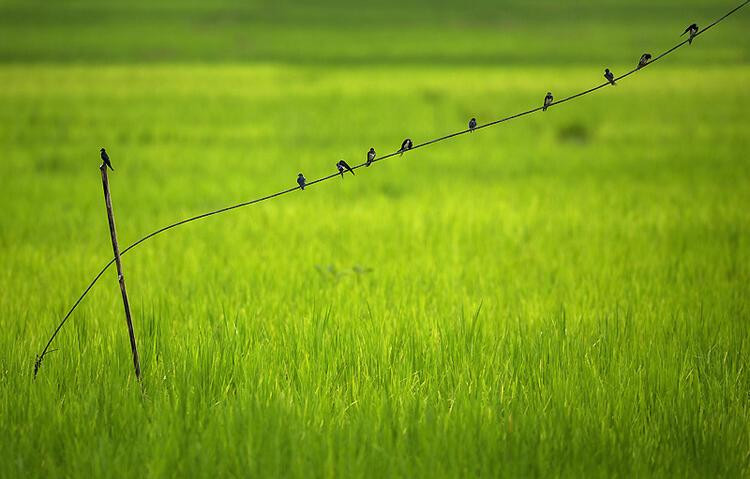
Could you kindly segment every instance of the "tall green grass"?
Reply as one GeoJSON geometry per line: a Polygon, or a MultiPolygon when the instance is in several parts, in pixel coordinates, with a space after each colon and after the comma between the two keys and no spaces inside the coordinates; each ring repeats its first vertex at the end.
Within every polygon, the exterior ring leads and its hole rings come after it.
{"type": "MultiPolygon", "coordinates": [[[[2,383],[3,475],[283,475],[400,476],[431,475],[746,475],[748,466],[748,233],[747,96],[739,79],[749,75],[746,67],[695,72],[663,65],[588,99],[432,148],[421,150],[280,200],[195,223],[144,244],[124,259],[145,375],[141,388],[134,381],[114,273],[107,273],[61,333],[36,382],[31,379],[32,356],[86,282],[110,255],[97,170],[99,145],[108,146],[115,168],[112,185],[121,241],[125,244],[173,219],[291,186],[299,169],[311,178],[331,172],[340,157],[358,162],[370,145],[383,152],[395,149],[406,134],[417,140],[462,127],[471,114],[483,120],[539,102],[553,72],[540,69],[404,69],[325,72],[293,67],[3,67],[3,144],[10,146],[3,161],[0,300],[2,383]]],[[[557,73],[554,90],[561,95],[598,80],[598,70],[583,68],[557,73]]]]}
{"type": "MultiPolygon", "coordinates": [[[[750,197],[748,65],[722,57],[731,42],[732,58],[746,58],[747,44],[735,31],[748,20],[740,16],[733,27],[721,27],[669,59],[595,95],[406,155],[279,199],[187,225],[145,243],[123,258],[144,374],[140,386],[134,379],[115,272],[107,272],[64,328],[34,382],[32,363],[57,322],[111,254],[98,171],[98,149],[107,147],[116,171],[110,176],[120,240],[123,246],[174,220],[293,186],[298,171],[311,179],[332,173],[339,158],[358,164],[372,145],[380,154],[396,150],[407,135],[417,142],[462,128],[473,115],[480,123],[539,104],[548,89],[561,97],[602,81],[603,64],[536,60],[503,65],[388,61],[355,67],[343,57],[322,66],[288,60],[241,62],[232,54],[214,64],[138,60],[139,54],[112,49],[123,61],[93,60],[84,48],[80,63],[55,62],[45,54],[11,62],[7,43],[0,48],[0,302],[0,477],[146,476],[377,477],[583,477],[746,477],[750,472],[749,350],[750,197]]],[[[615,55],[607,65],[617,73],[633,67],[630,57],[615,55]]],[[[581,32],[593,55],[605,56],[610,49],[581,32]]],[[[211,45],[197,39],[188,58],[211,45]]],[[[340,47],[320,42],[321,56],[340,47]]],[[[630,50],[614,37],[612,50],[630,50]]],[[[464,36],[448,29],[444,41],[464,36]]],[[[123,9],[123,22],[138,9],[123,9]]]]}

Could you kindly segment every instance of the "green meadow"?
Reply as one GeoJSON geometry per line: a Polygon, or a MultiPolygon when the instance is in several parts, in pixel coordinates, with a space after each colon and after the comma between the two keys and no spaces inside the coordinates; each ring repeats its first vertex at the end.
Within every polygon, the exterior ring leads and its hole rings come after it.
{"type": "Polygon", "coordinates": [[[645,50],[656,54],[674,45],[688,23],[708,24],[735,6],[732,2],[553,1],[398,2],[291,4],[282,2],[0,2],[0,477],[749,477],[750,466],[750,6],[653,66],[595,93],[517,120],[406,153],[279,198],[181,226],[142,244],[122,258],[144,376],[135,381],[115,269],[106,272],[65,325],[33,380],[33,361],[62,317],[112,254],[99,174],[99,148],[106,147],[114,167],[110,180],[121,248],[174,221],[293,187],[299,171],[310,181],[334,172],[338,159],[360,164],[371,146],[381,155],[396,151],[406,136],[418,143],[465,128],[471,116],[483,123],[540,105],[548,89],[559,99],[601,83],[605,66],[620,74],[632,68],[645,50]]]}

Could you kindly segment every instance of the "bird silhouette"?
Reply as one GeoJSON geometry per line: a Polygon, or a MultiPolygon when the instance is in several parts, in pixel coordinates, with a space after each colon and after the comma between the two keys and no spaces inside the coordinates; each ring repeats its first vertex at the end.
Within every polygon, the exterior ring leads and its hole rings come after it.
{"type": "Polygon", "coordinates": [[[402,143],[401,147],[399,151],[400,155],[403,155],[404,152],[411,149],[413,147],[413,143],[411,139],[410,138],[406,138],[402,143]]]}
{"type": "Polygon", "coordinates": [[[699,28],[696,23],[692,23],[694,24],[689,25],[686,29],[681,36],[686,35],[684,34],[689,33],[689,38],[688,40],[689,44],[693,44],[692,43],[693,38],[698,34],[699,28]]]}
{"type": "Polygon", "coordinates": [[[305,189],[306,181],[306,180],[302,173],[299,173],[297,178],[297,182],[300,188],[303,190],[305,189]]]}
{"type": "Polygon", "coordinates": [[[611,85],[616,86],[616,83],[614,79],[615,78],[613,73],[607,68],[605,70],[604,76],[608,81],[611,85]]]}
{"type": "Polygon", "coordinates": [[[345,170],[351,172],[353,176],[355,174],[351,167],[342,159],[336,164],[338,170],[341,175],[342,179],[343,178],[345,170]]]}
{"type": "Polygon", "coordinates": [[[367,161],[365,166],[368,167],[371,165],[374,160],[376,156],[376,152],[375,152],[374,148],[371,147],[367,154],[367,161]]]}
{"type": "Polygon", "coordinates": [[[100,151],[100,155],[103,162],[110,170],[114,171],[114,170],[111,164],[110,159],[105,149],[106,148],[101,148],[100,151]]]}
{"type": "Polygon", "coordinates": [[[477,125],[477,123],[476,118],[471,118],[468,124],[468,127],[471,132],[472,132],[476,129],[477,125]]]}
{"type": "Polygon", "coordinates": [[[648,64],[652,57],[653,56],[649,53],[644,53],[641,57],[638,64],[637,68],[639,69],[643,67],[648,64]]]}
{"type": "Polygon", "coordinates": [[[546,96],[545,97],[542,109],[544,111],[546,111],[548,107],[552,104],[553,100],[553,96],[551,92],[547,92],[546,96]]]}

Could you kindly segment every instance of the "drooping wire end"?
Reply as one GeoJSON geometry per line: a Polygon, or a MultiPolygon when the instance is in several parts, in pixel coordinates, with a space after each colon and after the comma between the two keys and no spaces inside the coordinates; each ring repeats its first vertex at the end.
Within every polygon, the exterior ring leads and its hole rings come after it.
{"type": "Polygon", "coordinates": [[[33,376],[35,381],[38,371],[41,365],[41,362],[43,358],[43,356],[37,355],[36,356],[34,367],[34,374],[33,376]]]}
{"type": "Polygon", "coordinates": [[[59,350],[57,348],[55,349],[46,350],[40,355],[36,355],[36,357],[34,367],[34,379],[36,379],[37,374],[40,367],[43,359],[46,354],[59,350]]]}

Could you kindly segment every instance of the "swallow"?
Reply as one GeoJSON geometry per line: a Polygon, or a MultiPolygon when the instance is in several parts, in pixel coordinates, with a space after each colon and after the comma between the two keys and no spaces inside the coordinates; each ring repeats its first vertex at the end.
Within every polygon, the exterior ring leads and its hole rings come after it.
{"type": "Polygon", "coordinates": [[[374,160],[376,156],[376,152],[375,152],[374,148],[371,147],[367,154],[367,161],[365,167],[369,167],[374,160]]]}
{"type": "Polygon", "coordinates": [[[542,109],[544,111],[546,111],[548,107],[552,104],[553,100],[553,96],[551,92],[547,92],[546,97],[545,95],[544,103],[542,109]]]}
{"type": "Polygon", "coordinates": [[[468,127],[471,132],[472,132],[476,129],[477,125],[477,123],[476,118],[471,118],[468,124],[468,127]]]}
{"type": "Polygon", "coordinates": [[[605,71],[604,76],[608,81],[611,85],[616,86],[616,83],[614,79],[615,78],[613,73],[607,68],[605,68],[605,71]]]}
{"type": "Polygon", "coordinates": [[[682,36],[687,33],[689,33],[689,37],[688,41],[690,45],[691,44],[693,39],[697,34],[699,30],[699,27],[694,23],[689,26],[686,29],[681,36],[682,36]]]}
{"type": "Polygon", "coordinates": [[[401,147],[399,151],[400,155],[403,155],[404,152],[411,149],[413,147],[413,143],[411,139],[410,138],[406,138],[402,143],[401,147]]]}
{"type": "Polygon", "coordinates": [[[341,174],[342,179],[345,171],[348,171],[351,172],[353,176],[355,174],[350,166],[342,159],[336,165],[340,174],[341,174]]]}
{"type": "Polygon", "coordinates": [[[100,151],[100,155],[103,162],[110,170],[114,171],[114,170],[111,164],[110,159],[105,149],[106,148],[101,148],[100,151]]]}
{"type": "Polygon", "coordinates": [[[299,173],[297,178],[297,182],[300,188],[303,190],[305,189],[306,181],[306,180],[302,173],[299,173]]]}
{"type": "Polygon", "coordinates": [[[638,68],[639,69],[643,67],[648,64],[652,57],[653,56],[649,53],[644,53],[641,57],[639,61],[637,69],[638,68]]]}

